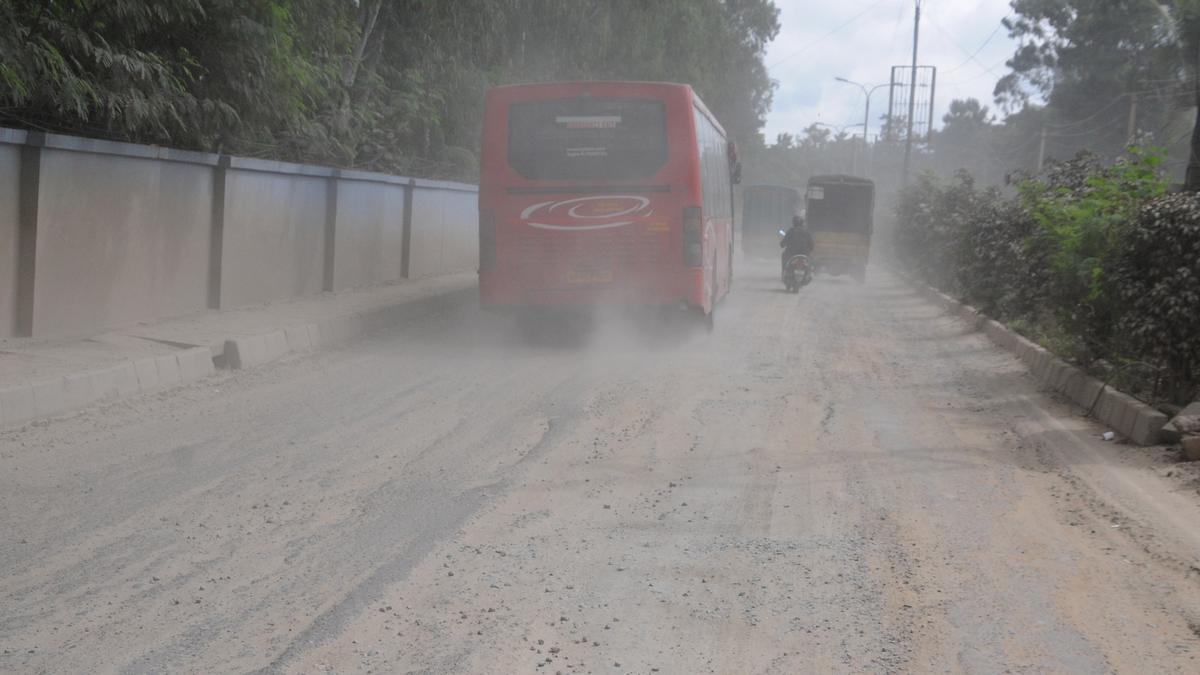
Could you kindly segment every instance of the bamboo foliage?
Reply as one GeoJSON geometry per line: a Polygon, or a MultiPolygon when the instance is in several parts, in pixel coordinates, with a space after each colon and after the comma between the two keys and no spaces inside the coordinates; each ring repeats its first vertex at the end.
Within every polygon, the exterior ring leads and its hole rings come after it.
{"type": "Polygon", "coordinates": [[[576,79],[666,80],[692,83],[741,142],[756,142],[773,90],[761,57],[778,30],[778,12],[771,0],[148,0],[0,0],[0,24],[15,28],[0,32],[0,124],[197,149],[428,175],[470,177],[475,171],[483,93],[489,86],[519,82],[576,79]]]}

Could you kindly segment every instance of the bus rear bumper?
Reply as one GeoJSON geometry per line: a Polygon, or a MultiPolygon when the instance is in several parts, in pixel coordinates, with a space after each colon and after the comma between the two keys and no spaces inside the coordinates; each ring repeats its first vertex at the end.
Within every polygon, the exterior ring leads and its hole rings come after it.
{"type": "Polygon", "coordinates": [[[486,310],[502,313],[510,313],[539,308],[567,311],[576,308],[582,310],[609,308],[643,309],[679,307],[702,307],[700,300],[681,293],[643,292],[608,292],[601,290],[559,289],[541,289],[502,294],[481,292],[480,298],[481,306],[486,310]]]}
{"type": "Polygon", "coordinates": [[[565,309],[572,307],[593,308],[613,307],[644,308],[686,306],[709,312],[712,294],[706,291],[704,270],[697,268],[687,268],[668,274],[643,277],[634,274],[619,283],[573,284],[556,284],[543,286],[502,275],[498,276],[482,275],[480,281],[480,298],[482,307],[499,311],[541,307],[565,309]]]}

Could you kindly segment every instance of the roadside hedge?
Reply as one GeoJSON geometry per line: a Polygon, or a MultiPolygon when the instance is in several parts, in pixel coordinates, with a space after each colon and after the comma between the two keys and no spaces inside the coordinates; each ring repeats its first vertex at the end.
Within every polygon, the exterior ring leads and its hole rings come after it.
{"type": "Polygon", "coordinates": [[[1158,402],[1186,405],[1200,390],[1200,194],[1168,194],[1159,152],[1133,149],[1126,158],[1108,167],[1085,153],[1067,162],[1053,163],[1037,175],[1015,175],[1007,189],[978,187],[970,174],[960,171],[948,180],[927,173],[901,192],[896,208],[896,255],[909,270],[931,284],[959,297],[1074,362],[1158,402]]]}

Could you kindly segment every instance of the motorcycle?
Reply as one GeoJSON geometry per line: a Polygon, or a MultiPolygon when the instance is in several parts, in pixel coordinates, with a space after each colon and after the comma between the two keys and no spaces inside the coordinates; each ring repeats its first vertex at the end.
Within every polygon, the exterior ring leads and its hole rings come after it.
{"type": "MultiPolygon", "coordinates": [[[[782,279],[786,289],[791,293],[798,293],[801,288],[811,282],[813,277],[812,268],[808,255],[794,255],[787,260],[783,267],[782,279]]],[[[781,230],[780,235],[787,234],[781,230]]]]}

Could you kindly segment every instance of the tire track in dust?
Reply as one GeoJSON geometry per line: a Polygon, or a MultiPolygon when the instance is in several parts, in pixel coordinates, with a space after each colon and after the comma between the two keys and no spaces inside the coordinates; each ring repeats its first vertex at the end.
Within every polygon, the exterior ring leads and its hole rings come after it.
{"type": "MultiPolygon", "coordinates": [[[[440,514],[440,519],[406,518],[424,524],[416,531],[413,543],[407,547],[403,558],[394,559],[376,568],[312,621],[301,634],[297,635],[269,665],[254,672],[262,674],[281,673],[305,654],[335,638],[376,599],[385,595],[387,589],[402,581],[448,533],[455,533],[485,504],[510,488],[513,480],[528,462],[535,460],[569,436],[579,419],[578,398],[580,378],[576,375],[567,377],[558,385],[551,388],[541,400],[491,426],[483,436],[485,440],[458,453],[471,457],[488,450],[487,439],[509,438],[511,429],[520,419],[540,414],[546,409],[545,400],[553,400],[564,407],[558,417],[547,419],[544,431],[516,461],[507,466],[494,482],[456,493],[428,480],[417,480],[405,485],[404,490],[410,490],[415,486],[425,486],[419,500],[427,505],[426,512],[440,514]],[[575,408],[568,407],[568,402],[576,402],[575,408]]],[[[427,448],[419,457],[445,462],[448,458],[427,448]]],[[[438,442],[444,449],[451,450],[455,434],[442,437],[438,442]]],[[[470,478],[459,476],[444,479],[447,483],[470,482],[470,478]]]]}

